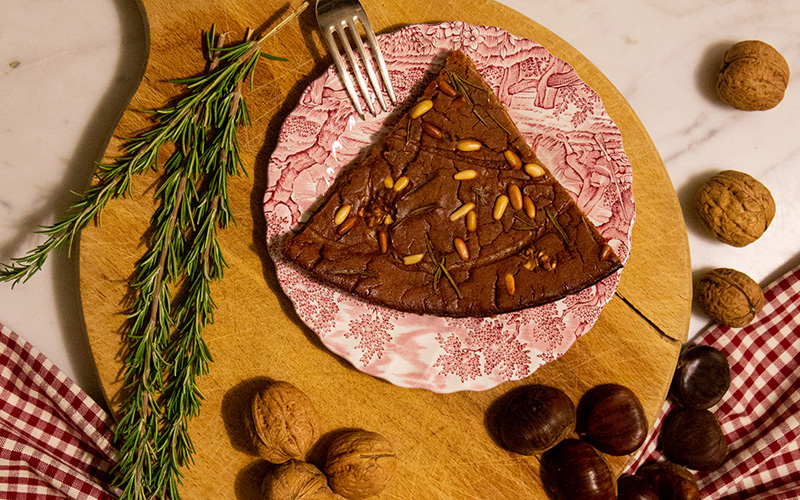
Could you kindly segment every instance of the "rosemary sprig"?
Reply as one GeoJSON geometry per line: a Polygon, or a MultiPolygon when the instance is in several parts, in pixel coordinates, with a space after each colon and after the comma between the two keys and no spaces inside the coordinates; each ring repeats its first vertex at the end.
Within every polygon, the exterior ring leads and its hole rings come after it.
{"type": "Polygon", "coordinates": [[[438,283],[442,275],[446,277],[455,291],[458,298],[463,297],[455,281],[449,272],[446,267],[446,259],[444,255],[440,261],[436,257],[429,237],[426,233],[426,245],[429,256],[436,266],[436,271],[434,271],[434,279],[433,284],[434,290],[438,290],[438,283]]]}
{"type": "Polygon", "coordinates": [[[597,241],[595,236],[590,228],[585,216],[582,216],[581,220],[584,228],[591,239],[596,243],[597,241]]]}
{"type": "Polygon", "coordinates": [[[527,221],[531,221],[527,217],[524,219],[518,215],[515,214],[513,217],[514,221],[512,228],[516,230],[521,230],[534,231],[538,229],[534,223],[527,221]]]}
{"type": "Polygon", "coordinates": [[[566,233],[560,223],[556,220],[555,216],[552,212],[551,206],[544,209],[547,216],[550,221],[554,226],[562,239],[565,245],[566,246],[570,246],[570,242],[566,233]]]}
{"type": "Polygon", "coordinates": [[[221,278],[225,264],[217,239],[217,228],[226,228],[232,219],[228,200],[227,179],[241,170],[237,134],[239,125],[249,125],[248,111],[241,93],[241,84],[249,78],[252,90],[254,71],[259,59],[286,60],[260,52],[262,44],[307,7],[307,1],[264,35],[229,47],[222,47],[223,36],[217,37],[213,27],[205,36],[211,66],[200,76],[173,81],[186,86],[187,94],[172,105],[153,111],[154,125],[140,135],[128,139],[120,156],[97,166],[94,182],[58,223],[40,230],[48,239],[22,257],[0,266],[0,281],[24,282],[40,269],[51,251],[71,246],[75,236],[93,220],[99,221],[101,212],[110,200],[128,194],[133,176],[158,167],[161,147],[173,143],[173,152],[164,164],[164,177],[155,197],[160,201],[151,221],[153,231],[147,252],[139,259],[131,286],[136,294],[128,318],[120,419],[115,432],[121,455],[114,470],[114,485],[121,490],[123,499],[148,500],[155,498],[179,499],[178,490],[183,468],[191,462],[194,450],[188,431],[189,420],[196,416],[203,398],[197,387],[197,379],[208,373],[211,355],[201,335],[205,327],[212,322],[214,305],[210,292],[210,283],[221,278]],[[173,301],[172,288],[181,286],[173,301]]]}

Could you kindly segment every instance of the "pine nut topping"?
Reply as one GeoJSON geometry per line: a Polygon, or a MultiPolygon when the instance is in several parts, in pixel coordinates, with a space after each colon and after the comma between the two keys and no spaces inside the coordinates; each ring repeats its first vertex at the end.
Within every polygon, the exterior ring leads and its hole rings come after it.
{"type": "Polygon", "coordinates": [[[411,119],[415,119],[423,115],[429,111],[433,106],[433,100],[424,100],[417,103],[411,110],[409,114],[411,119]]]}
{"type": "Polygon", "coordinates": [[[382,230],[378,232],[378,237],[379,245],[381,253],[387,253],[388,249],[388,236],[386,231],[382,230]]]}
{"type": "Polygon", "coordinates": [[[437,82],[438,87],[441,92],[451,97],[456,97],[456,91],[446,80],[439,79],[437,82]]]}
{"type": "Polygon", "coordinates": [[[468,169],[457,172],[453,177],[456,180],[469,180],[477,178],[477,172],[472,169],[468,169]]]}
{"type": "Polygon", "coordinates": [[[383,181],[384,182],[384,186],[388,189],[392,189],[395,183],[392,177],[390,176],[386,176],[383,181]]]}
{"type": "Polygon", "coordinates": [[[531,260],[527,260],[523,265],[524,268],[530,271],[531,271],[534,269],[535,265],[533,261],[531,260]]]}
{"type": "Polygon", "coordinates": [[[508,195],[510,202],[512,206],[515,210],[521,210],[523,207],[523,201],[522,194],[519,187],[515,184],[509,184],[507,188],[508,195]]]}
{"type": "Polygon", "coordinates": [[[458,254],[463,261],[467,261],[469,258],[469,252],[465,242],[461,238],[457,237],[454,240],[454,246],[458,254]]]}
{"type": "Polygon", "coordinates": [[[517,154],[510,150],[506,150],[503,154],[507,162],[512,169],[517,170],[522,167],[522,162],[520,158],[517,154]]]}
{"type": "Polygon", "coordinates": [[[477,229],[477,217],[475,211],[470,211],[466,216],[466,227],[469,232],[475,232],[477,229]]]}
{"type": "Polygon", "coordinates": [[[464,204],[452,213],[449,217],[450,221],[455,221],[466,215],[470,212],[475,208],[475,204],[471,202],[464,204]]]}
{"type": "Polygon", "coordinates": [[[534,163],[529,163],[524,165],[524,169],[526,173],[530,176],[534,178],[542,176],[545,172],[541,166],[534,163]]]}
{"type": "Polygon", "coordinates": [[[441,139],[443,135],[441,130],[437,127],[431,124],[423,121],[421,126],[423,131],[428,135],[436,139],[441,139]]]}
{"type": "Polygon", "coordinates": [[[339,208],[335,214],[334,221],[335,225],[339,225],[343,223],[348,217],[350,213],[351,209],[351,204],[345,204],[339,208]]]}
{"type": "Polygon", "coordinates": [[[340,225],[338,227],[336,232],[340,236],[344,235],[352,229],[355,225],[358,219],[358,216],[350,216],[340,225]]]}
{"type": "Polygon", "coordinates": [[[514,295],[516,288],[514,275],[510,274],[506,274],[505,277],[505,285],[507,290],[510,295],[514,295]]]}
{"type": "Polygon", "coordinates": [[[410,255],[403,257],[403,261],[405,265],[413,265],[418,263],[423,259],[424,255],[424,253],[419,253],[421,254],[416,254],[410,255]]]}
{"type": "Polygon", "coordinates": [[[500,195],[496,200],[494,207],[493,214],[493,218],[496,220],[500,220],[502,217],[509,203],[509,198],[505,195],[500,195]]]}
{"type": "Polygon", "coordinates": [[[407,187],[409,183],[409,179],[405,176],[402,176],[396,180],[394,184],[393,189],[396,193],[402,190],[406,187],[407,187]]]}
{"type": "Polygon", "coordinates": [[[460,151],[467,152],[476,151],[481,149],[482,145],[479,141],[472,139],[463,139],[456,142],[456,148],[460,151]]]}
{"type": "Polygon", "coordinates": [[[387,214],[384,219],[383,223],[386,225],[389,225],[393,223],[394,222],[393,219],[390,214],[387,214]]]}
{"type": "Polygon", "coordinates": [[[612,253],[612,248],[607,244],[603,244],[599,256],[600,260],[606,260],[611,257],[612,253]]]}
{"type": "Polygon", "coordinates": [[[530,219],[534,219],[536,214],[536,208],[532,200],[528,195],[523,195],[523,207],[526,214],[530,219]]]}

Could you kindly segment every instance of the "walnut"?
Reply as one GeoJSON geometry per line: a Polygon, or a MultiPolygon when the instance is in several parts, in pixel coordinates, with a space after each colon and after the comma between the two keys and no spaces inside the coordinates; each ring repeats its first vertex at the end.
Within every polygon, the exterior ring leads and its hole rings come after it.
{"type": "Polygon", "coordinates": [[[775,214],[775,203],[769,190],[761,183],[749,175],[738,171],[728,170],[719,173],[707,180],[698,191],[695,202],[696,210],[701,220],[717,239],[734,246],[740,247],[745,246],[759,238],[769,226],[775,214]]]}
{"type": "Polygon", "coordinates": [[[372,432],[361,430],[354,430],[338,436],[331,444],[328,450],[325,468],[332,490],[349,499],[361,499],[377,494],[385,488],[392,478],[396,467],[396,457],[392,444],[382,435],[372,432]]]}
{"type": "Polygon", "coordinates": [[[717,91],[721,99],[737,109],[750,111],[771,109],[778,105],[782,100],[789,81],[790,71],[788,64],[781,54],[770,45],[760,41],[753,40],[739,42],[731,47],[724,56],[723,66],[718,75],[717,82],[717,91]]]}
{"type": "Polygon", "coordinates": [[[719,268],[706,273],[700,280],[697,289],[697,298],[699,306],[711,319],[720,324],[738,328],[745,326],[750,323],[758,312],[763,308],[765,300],[762,290],[756,282],[744,273],[733,269],[719,268]]]}
{"type": "Polygon", "coordinates": [[[315,465],[301,461],[291,460],[275,468],[268,473],[262,484],[263,500],[333,500],[341,498],[330,489],[326,477],[315,465]]]}
{"type": "Polygon", "coordinates": [[[288,382],[274,382],[266,386],[256,393],[252,400],[251,409],[250,430],[259,455],[267,461],[278,464],[294,459],[302,458],[319,436],[319,417],[311,401],[306,394],[288,382]]]}

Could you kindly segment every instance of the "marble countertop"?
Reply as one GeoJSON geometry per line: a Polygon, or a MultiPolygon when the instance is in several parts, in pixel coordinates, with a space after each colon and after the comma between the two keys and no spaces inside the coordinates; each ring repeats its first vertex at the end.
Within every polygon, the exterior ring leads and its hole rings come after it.
{"type": "MultiPolygon", "coordinates": [[[[584,0],[499,0],[553,31],[590,59],[625,96],[649,132],[662,157],[681,204],[687,225],[694,279],[713,267],[736,267],[764,285],[800,263],[800,200],[800,84],[791,82],[784,100],[776,109],[762,112],[741,112],[723,104],[715,97],[714,80],[724,50],[739,40],[760,39],[778,48],[794,71],[800,71],[799,2],[795,0],[706,0],[618,0],[614,2],[588,2],[584,0]],[[777,215],[766,234],[748,247],[736,248],[715,241],[701,228],[693,210],[693,194],[704,179],[723,169],[742,170],[768,186],[777,204],[777,215]]],[[[135,92],[146,56],[144,24],[135,0],[84,0],[80,2],[4,0],[0,12],[0,163],[0,261],[7,262],[45,239],[33,232],[40,226],[51,224],[89,182],[93,168],[130,96],[135,92]]],[[[19,333],[58,365],[98,402],[103,400],[82,321],[77,260],[64,253],[51,256],[41,271],[23,285],[0,284],[0,322],[19,333]]],[[[693,337],[709,323],[701,313],[693,311],[688,336],[693,337]]]]}

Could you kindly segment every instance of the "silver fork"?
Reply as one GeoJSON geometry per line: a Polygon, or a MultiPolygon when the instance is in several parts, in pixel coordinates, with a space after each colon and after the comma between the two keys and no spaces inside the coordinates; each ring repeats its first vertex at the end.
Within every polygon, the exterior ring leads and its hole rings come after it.
{"type": "Polygon", "coordinates": [[[316,0],[316,18],[323,36],[332,54],[338,73],[359,116],[364,120],[365,116],[354,87],[351,72],[355,77],[357,84],[372,115],[377,114],[374,104],[367,89],[367,85],[359,68],[351,45],[350,38],[355,45],[382,110],[387,111],[387,106],[379,82],[358,30],[358,24],[362,25],[369,46],[378,66],[384,87],[392,103],[397,103],[386,65],[370,22],[359,0],[316,0]],[[346,67],[333,33],[337,35],[339,42],[344,49],[350,70],[346,67]]]}

